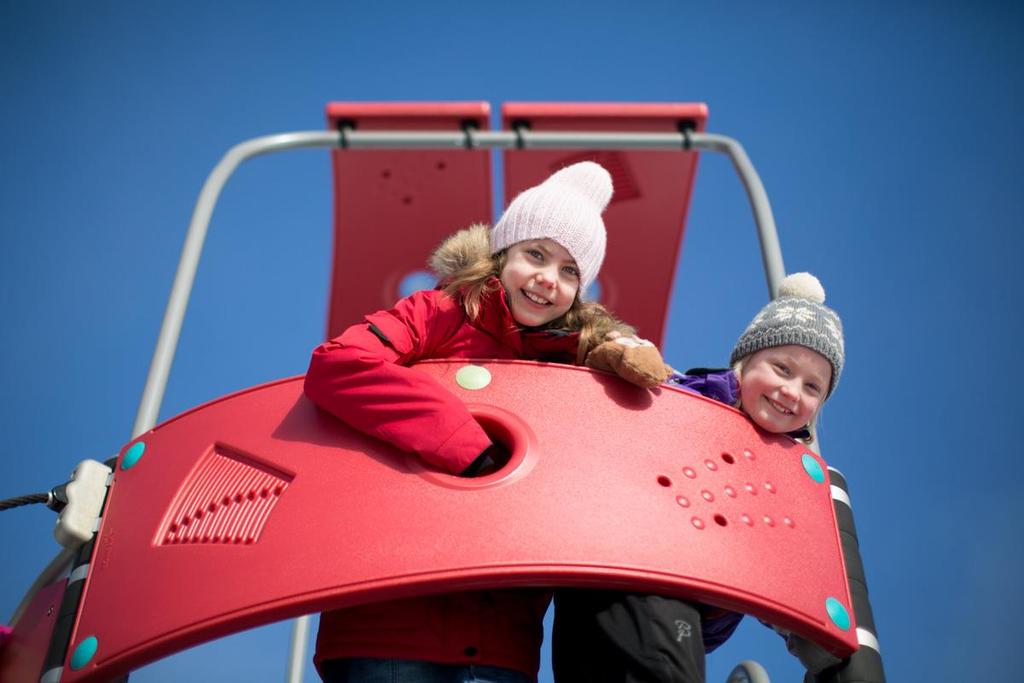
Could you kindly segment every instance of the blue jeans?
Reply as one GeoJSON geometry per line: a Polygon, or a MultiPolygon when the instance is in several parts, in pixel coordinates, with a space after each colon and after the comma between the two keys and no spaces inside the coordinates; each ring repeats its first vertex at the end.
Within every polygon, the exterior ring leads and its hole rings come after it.
{"type": "Polygon", "coordinates": [[[504,668],[489,666],[440,664],[422,661],[365,658],[327,660],[321,664],[321,672],[324,683],[532,683],[532,678],[521,672],[504,668]]]}

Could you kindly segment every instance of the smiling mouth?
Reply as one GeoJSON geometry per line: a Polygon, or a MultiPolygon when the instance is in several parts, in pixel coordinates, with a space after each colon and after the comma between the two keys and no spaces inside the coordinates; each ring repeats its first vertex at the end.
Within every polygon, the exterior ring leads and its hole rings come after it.
{"type": "Polygon", "coordinates": [[[545,306],[551,306],[552,304],[550,301],[527,291],[524,289],[520,289],[521,293],[528,299],[534,303],[538,305],[545,306]]]}
{"type": "Polygon", "coordinates": [[[773,408],[778,412],[784,415],[793,415],[794,411],[790,410],[780,403],[766,396],[765,398],[768,403],[773,408]]]}

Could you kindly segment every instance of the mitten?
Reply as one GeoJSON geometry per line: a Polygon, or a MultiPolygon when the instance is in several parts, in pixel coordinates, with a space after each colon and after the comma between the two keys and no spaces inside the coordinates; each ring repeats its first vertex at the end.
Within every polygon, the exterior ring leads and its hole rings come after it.
{"type": "Polygon", "coordinates": [[[657,347],[650,342],[635,336],[626,337],[615,331],[608,333],[605,341],[592,350],[587,356],[585,362],[586,366],[596,369],[609,371],[636,385],[646,388],[653,388],[668,378],[673,370],[665,364],[657,347]]]}

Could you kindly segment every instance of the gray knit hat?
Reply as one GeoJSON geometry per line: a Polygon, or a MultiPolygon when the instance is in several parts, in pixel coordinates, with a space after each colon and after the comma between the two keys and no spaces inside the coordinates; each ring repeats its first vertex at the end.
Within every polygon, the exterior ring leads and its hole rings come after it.
{"type": "Polygon", "coordinates": [[[820,353],[830,362],[833,371],[831,384],[826,397],[832,393],[837,385],[844,361],[844,341],[841,320],[835,311],[823,305],[825,300],[825,292],[817,278],[809,273],[796,273],[785,278],[780,284],[778,297],[766,305],[751,322],[738,341],[730,357],[730,366],[751,354],[764,349],[787,345],[799,345],[820,353]]]}
{"type": "Polygon", "coordinates": [[[605,256],[606,230],[601,215],[611,199],[613,189],[610,174],[598,164],[588,161],[574,164],[560,170],[539,185],[524,191],[513,200],[491,232],[490,242],[492,255],[524,240],[550,238],[564,247],[575,260],[581,274],[580,289],[581,295],[597,276],[605,256]]]}

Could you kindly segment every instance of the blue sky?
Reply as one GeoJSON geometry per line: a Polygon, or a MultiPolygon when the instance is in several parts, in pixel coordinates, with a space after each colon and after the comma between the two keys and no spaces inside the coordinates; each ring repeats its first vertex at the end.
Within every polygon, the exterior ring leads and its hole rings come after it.
{"type": "MultiPolygon", "coordinates": [[[[889,680],[1012,680],[1024,601],[1019,491],[1024,480],[1013,428],[1022,373],[1016,341],[1021,330],[1020,227],[1022,33],[1024,10],[1011,3],[690,3],[522,2],[513,6],[443,2],[377,9],[363,3],[74,3],[2,1],[0,5],[0,179],[0,421],[4,434],[0,498],[36,491],[62,483],[79,459],[109,457],[127,440],[193,203],[208,172],[230,145],[262,134],[323,128],[323,105],[334,100],[489,100],[495,108],[503,101],[704,101],[710,108],[708,130],[740,139],[762,175],[775,211],[788,270],[816,272],[846,325],[848,357],[842,383],[822,414],[824,456],[848,476],[889,680]]],[[[302,151],[250,161],[230,181],[215,214],[163,408],[162,419],[227,392],[305,370],[309,350],[323,335],[331,224],[330,170],[326,151],[302,151]]],[[[665,355],[679,367],[720,364],[766,295],[747,201],[725,158],[702,157],[676,285],[665,355]]],[[[193,649],[137,671],[132,681],[174,681],[199,672],[213,680],[279,680],[284,674],[288,626],[280,623],[193,649]]],[[[55,551],[51,513],[39,506],[0,514],[0,620],[8,617],[37,572],[55,551]]],[[[709,660],[709,681],[721,681],[739,658],[760,658],[778,681],[799,679],[799,668],[767,630],[752,622],[709,660]]]]}

